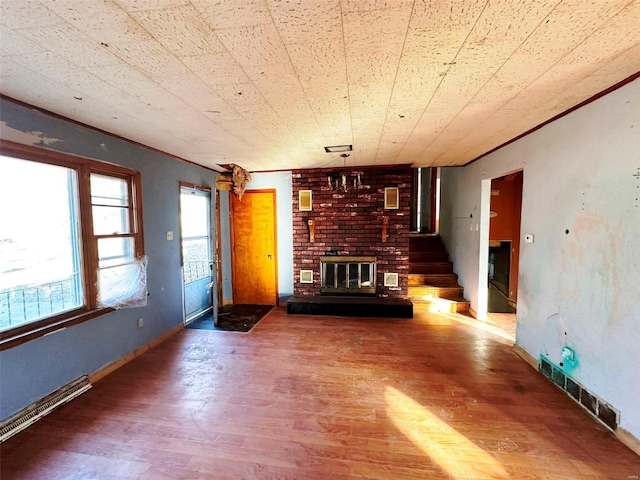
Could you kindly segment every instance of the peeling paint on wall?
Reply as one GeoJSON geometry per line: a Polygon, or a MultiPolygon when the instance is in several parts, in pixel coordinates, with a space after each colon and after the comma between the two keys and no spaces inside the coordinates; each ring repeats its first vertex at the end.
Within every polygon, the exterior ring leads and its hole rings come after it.
{"type": "Polygon", "coordinates": [[[46,136],[46,134],[40,131],[28,131],[24,132],[13,128],[8,125],[5,120],[0,123],[0,138],[7,140],[13,141],[18,143],[44,147],[53,145],[59,143],[64,143],[61,139],[46,136]]]}

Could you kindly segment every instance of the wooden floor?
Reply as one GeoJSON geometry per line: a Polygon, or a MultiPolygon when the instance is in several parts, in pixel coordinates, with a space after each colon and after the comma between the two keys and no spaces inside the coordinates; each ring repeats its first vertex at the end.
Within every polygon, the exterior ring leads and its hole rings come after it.
{"type": "Polygon", "coordinates": [[[639,479],[640,458],[584,413],[578,406],[512,352],[510,336],[467,317],[426,313],[417,306],[414,320],[364,319],[349,317],[287,316],[283,308],[274,309],[248,334],[187,329],[98,382],[93,389],[1,445],[1,479],[327,479],[359,478],[405,480],[462,479],[639,479]]]}

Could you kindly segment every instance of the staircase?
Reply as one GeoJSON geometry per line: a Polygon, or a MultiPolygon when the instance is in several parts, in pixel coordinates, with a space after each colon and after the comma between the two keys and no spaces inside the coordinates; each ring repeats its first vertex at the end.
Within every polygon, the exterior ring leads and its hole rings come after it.
{"type": "Polygon", "coordinates": [[[409,259],[409,283],[408,294],[411,301],[415,304],[427,304],[429,311],[469,314],[469,302],[463,298],[463,289],[458,283],[457,276],[453,271],[453,264],[449,261],[448,254],[440,236],[435,234],[412,234],[410,238],[409,259]]]}

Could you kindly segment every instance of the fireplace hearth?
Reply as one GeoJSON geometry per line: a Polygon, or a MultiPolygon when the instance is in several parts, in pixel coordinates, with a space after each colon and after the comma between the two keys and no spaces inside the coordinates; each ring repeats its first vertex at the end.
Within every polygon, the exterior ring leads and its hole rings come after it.
{"type": "Polygon", "coordinates": [[[371,295],[376,295],[376,257],[370,256],[348,256],[344,255],[332,256],[320,256],[320,262],[321,284],[320,293],[327,294],[339,294],[352,295],[356,294],[371,295]]]}

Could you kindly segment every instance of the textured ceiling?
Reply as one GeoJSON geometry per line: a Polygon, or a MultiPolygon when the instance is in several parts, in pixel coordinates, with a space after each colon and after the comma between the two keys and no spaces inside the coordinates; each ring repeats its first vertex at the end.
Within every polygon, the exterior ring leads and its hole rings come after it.
{"type": "Polygon", "coordinates": [[[206,166],[235,163],[253,171],[344,165],[341,157],[323,152],[326,145],[354,144],[346,165],[412,164],[418,166],[462,165],[626,78],[640,70],[640,0],[149,0],[0,0],[1,38],[0,93],[206,166]]]}

